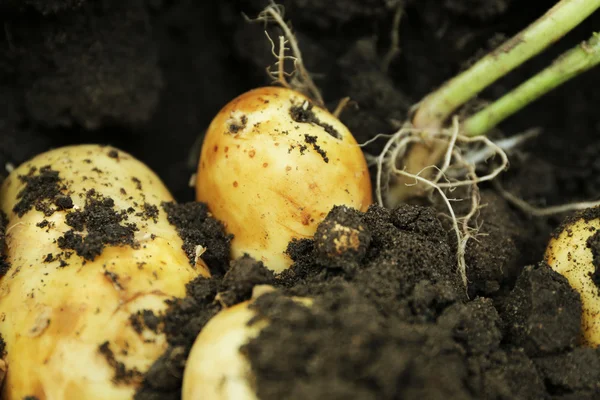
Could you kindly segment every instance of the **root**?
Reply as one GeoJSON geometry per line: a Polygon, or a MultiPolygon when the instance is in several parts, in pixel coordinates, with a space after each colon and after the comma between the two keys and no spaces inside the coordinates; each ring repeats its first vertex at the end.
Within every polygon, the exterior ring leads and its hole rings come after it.
{"type": "Polygon", "coordinates": [[[399,34],[401,19],[404,13],[404,4],[403,0],[400,0],[395,12],[392,25],[392,29],[390,35],[390,39],[391,43],[388,51],[384,57],[382,61],[381,68],[384,73],[388,72],[390,64],[394,59],[400,52],[399,42],[400,40],[400,32],[399,34]]]}
{"type": "Polygon", "coordinates": [[[537,217],[545,217],[564,213],[592,208],[600,206],[600,201],[578,202],[546,207],[538,207],[531,205],[524,200],[505,190],[502,186],[500,182],[494,180],[493,184],[500,195],[507,201],[525,213],[537,217]]]}
{"type": "Polygon", "coordinates": [[[503,149],[497,144],[485,137],[468,137],[460,134],[460,128],[458,117],[454,117],[451,129],[435,131],[425,131],[411,127],[408,123],[393,135],[378,135],[373,140],[383,136],[390,136],[379,156],[371,161],[377,166],[376,185],[376,197],[380,206],[385,206],[390,203],[390,180],[395,177],[404,177],[415,182],[406,184],[409,186],[421,183],[428,187],[426,194],[430,197],[437,193],[447,209],[457,244],[457,269],[466,291],[468,285],[465,256],[468,241],[477,237],[480,227],[475,220],[481,206],[478,185],[482,182],[493,180],[509,166],[508,157],[503,149]],[[439,143],[445,148],[441,166],[431,165],[414,174],[398,168],[398,163],[407,153],[409,146],[413,143],[424,143],[422,142],[439,143]],[[452,202],[466,200],[452,198],[448,196],[461,186],[469,190],[467,197],[471,203],[468,213],[463,216],[457,216],[452,202]],[[486,169],[487,173],[481,176],[477,174],[477,164],[471,160],[476,159],[481,163],[494,156],[498,157],[500,162],[486,169]],[[438,172],[431,178],[421,176],[427,169],[434,169],[438,172]]]}
{"type": "Polygon", "coordinates": [[[274,79],[274,82],[279,83],[284,86],[305,93],[321,106],[324,106],[323,98],[318,88],[312,79],[304,64],[301,52],[299,48],[297,40],[289,26],[284,20],[284,7],[271,2],[255,19],[245,18],[249,22],[262,22],[266,24],[273,22],[277,24],[283,32],[283,36],[279,36],[279,49],[277,52],[275,44],[266,31],[265,32],[270,43],[272,52],[274,56],[277,60],[275,64],[267,69],[267,73],[274,79]],[[290,60],[293,64],[293,69],[290,73],[285,71],[285,60],[290,60]],[[292,55],[285,55],[290,49],[292,55]]]}

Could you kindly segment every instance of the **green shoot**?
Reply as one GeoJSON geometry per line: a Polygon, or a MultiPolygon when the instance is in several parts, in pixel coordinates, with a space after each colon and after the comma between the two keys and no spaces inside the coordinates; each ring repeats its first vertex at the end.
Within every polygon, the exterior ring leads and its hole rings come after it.
{"type": "Polygon", "coordinates": [[[600,34],[594,34],[591,38],[560,56],[547,68],[515,89],[482,110],[467,119],[462,125],[462,133],[469,136],[475,136],[484,134],[508,117],[555,88],[574,77],[600,64],[600,34]]]}
{"type": "Polygon", "coordinates": [[[470,68],[449,81],[422,101],[413,119],[413,126],[419,128],[440,128],[446,120],[454,111],[498,79],[542,51],[562,37],[600,7],[600,0],[561,0],[545,14],[524,30],[492,52],[485,56],[470,68]]]}

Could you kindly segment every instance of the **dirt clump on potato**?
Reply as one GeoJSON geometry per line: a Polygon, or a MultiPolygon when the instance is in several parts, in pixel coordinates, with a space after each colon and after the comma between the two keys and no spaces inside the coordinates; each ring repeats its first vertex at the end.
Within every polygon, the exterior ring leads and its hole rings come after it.
{"type": "MultiPolygon", "coordinates": [[[[51,166],[45,166],[37,170],[37,168],[31,168],[28,174],[19,176],[19,179],[26,185],[18,195],[19,202],[14,206],[13,210],[18,216],[22,216],[29,211],[34,208],[38,211],[43,212],[45,216],[50,216],[57,210],[68,208],[69,202],[65,200],[65,196],[61,193],[66,190],[66,186],[62,181],[57,171],[52,170],[51,166]]],[[[70,203],[72,208],[72,200],[70,203]]]]}
{"type": "MultiPolygon", "coordinates": [[[[199,277],[187,285],[187,296],[183,299],[170,302],[170,307],[164,315],[158,316],[158,326],[167,336],[169,348],[154,364],[144,378],[142,385],[135,396],[135,400],[172,399],[179,399],[185,362],[197,336],[208,321],[220,311],[224,306],[247,300],[251,297],[253,286],[273,283],[273,273],[265,267],[262,262],[255,261],[248,256],[232,262],[223,279],[219,277],[210,279],[199,277]]],[[[222,246],[226,245],[228,241],[224,240],[222,246]]],[[[140,318],[137,314],[131,318],[140,318]]]]}
{"type": "Polygon", "coordinates": [[[92,261],[101,254],[103,249],[107,246],[130,246],[134,248],[140,244],[133,238],[138,228],[136,224],[127,222],[128,210],[116,210],[114,200],[108,197],[104,197],[92,189],[86,193],[86,200],[85,207],[81,210],[76,210],[66,215],[66,225],[73,227],[58,239],[58,244],[61,249],[72,250],[79,256],[87,260],[92,261]]]}

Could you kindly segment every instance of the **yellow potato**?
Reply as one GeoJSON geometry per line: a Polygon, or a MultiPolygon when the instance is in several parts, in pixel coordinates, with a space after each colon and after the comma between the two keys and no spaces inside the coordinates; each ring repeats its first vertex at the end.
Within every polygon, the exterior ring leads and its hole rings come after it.
{"type": "MultiPolygon", "coordinates": [[[[196,339],[186,363],[183,381],[182,400],[256,400],[257,396],[254,390],[251,367],[249,363],[239,350],[244,345],[260,334],[261,330],[268,326],[268,321],[263,319],[249,326],[248,322],[257,315],[249,306],[254,300],[250,300],[221,311],[208,322],[196,339]]],[[[312,304],[312,299],[306,298],[292,298],[308,307],[312,304]]]]}
{"type": "MultiPolygon", "coordinates": [[[[209,276],[203,264],[193,269],[182,247],[182,241],[161,208],[161,202],[173,199],[158,177],[143,164],[127,154],[109,147],[82,145],[57,149],[38,156],[13,171],[0,189],[0,207],[8,217],[7,240],[7,256],[12,268],[0,280],[0,331],[7,345],[8,372],[3,389],[3,399],[20,400],[27,396],[35,396],[39,399],[131,399],[142,376],[167,347],[165,337],[146,329],[140,334],[132,327],[130,316],[140,310],[148,309],[157,312],[166,308],[165,299],[185,296],[185,284],[200,274],[209,276]],[[93,229],[112,228],[101,212],[87,215],[99,221],[86,220],[83,229],[72,231],[67,215],[80,216],[87,210],[86,202],[110,197],[115,203],[105,202],[105,210],[123,211],[128,216],[119,225],[134,224],[137,229],[130,244],[108,244],[94,254],[84,254],[86,259],[66,247],[65,237],[79,238],[90,246],[93,229]],[[46,165],[57,172],[59,180],[54,188],[61,191],[41,201],[52,190],[52,174],[45,170],[46,165]],[[125,373],[117,377],[115,368],[122,364],[125,373]],[[26,185],[19,176],[28,176],[30,180],[26,185]],[[46,173],[46,183],[38,177],[46,173]],[[32,199],[37,204],[26,204],[32,199]]],[[[125,228],[114,240],[127,237],[125,228]]]]}
{"type": "Polygon", "coordinates": [[[324,109],[312,105],[306,97],[290,89],[273,87],[264,87],[244,93],[225,106],[212,121],[205,136],[199,161],[196,186],[197,200],[207,203],[214,216],[225,223],[227,230],[234,235],[232,242],[232,257],[237,258],[246,253],[263,262],[270,269],[278,273],[291,265],[291,259],[284,253],[291,238],[312,238],[317,226],[335,205],[344,205],[365,211],[372,202],[371,183],[367,164],[361,149],[348,129],[336,118],[324,109]]]}
{"type": "Polygon", "coordinates": [[[594,271],[592,250],[587,246],[588,239],[593,236],[600,227],[600,219],[592,219],[578,218],[567,224],[557,236],[551,239],[546,250],[545,259],[551,268],[565,277],[573,288],[579,293],[582,303],[582,325],[583,341],[588,345],[594,347],[600,345],[600,291],[593,281],[591,275],[594,271]]]}

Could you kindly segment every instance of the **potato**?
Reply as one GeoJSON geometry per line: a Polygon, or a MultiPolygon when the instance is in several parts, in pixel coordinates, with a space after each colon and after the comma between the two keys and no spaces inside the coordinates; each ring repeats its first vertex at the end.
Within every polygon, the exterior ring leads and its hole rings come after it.
{"type": "Polygon", "coordinates": [[[6,342],[8,370],[2,398],[20,400],[27,396],[35,396],[39,399],[131,399],[142,376],[167,347],[164,335],[146,329],[139,333],[132,326],[130,316],[140,310],[151,310],[157,313],[166,308],[165,299],[185,296],[185,284],[200,274],[208,276],[208,270],[200,263],[198,269],[191,266],[175,228],[169,224],[160,202],[173,200],[160,179],[143,164],[127,154],[112,148],[94,145],[82,145],[61,148],[41,154],[13,171],[0,189],[0,207],[8,217],[6,249],[11,268],[0,281],[0,332],[6,342]]]}
{"type": "MultiPolygon", "coordinates": [[[[221,311],[209,321],[200,333],[193,346],[187,361],[184,373],[182,395],[182,400],[257,400],[253,386],[252,371],[249,363],[238,349],[260,334],[261,330],[268,326],[268,321],[263,319],[248,326],[249,321],[257,315],[249,306],[254,300],[250,300],[221,311]]],[[[308,298],[295,297],[294,300],[308,306],[312,305],[312,299],[308,298]]]]}
{"type": "Polygon", "coordinates": [[[335,205],[344,205],[365,211],[372,202],[371,183],[367,164],[361,149],[348,129],[336,118],[324,109],[312,105],[308,98],[290,89],[273,87],[264,87],[244,93],[223,107],[211,123],[205,135],[198,166],[196,188],[197,200],[206,203],[215,217],[224,222],[228,231],[234,235],[231,245],[233,258],[239,258],[246,253],[263,262],[273,271],[280,272],[291,265],[291,259],[284,253],[291,238],[311,238],[320,222],[335,205]]]}
{"type": "Polygon", "coordinates": [[[582,217],[567,221],[562,228],[561,232],[550,240],[545,255],[546,262],[557,272],[564,276],[570,284],[580,295],[582,306],[582,339],[587,346],[597,347],[600,343],[600,290],[593,281],[591,274],[595,271],[592,251],[587,244],[589,238],[593,236],[600,227],[600,218],[590,219],[582,217]]]}

